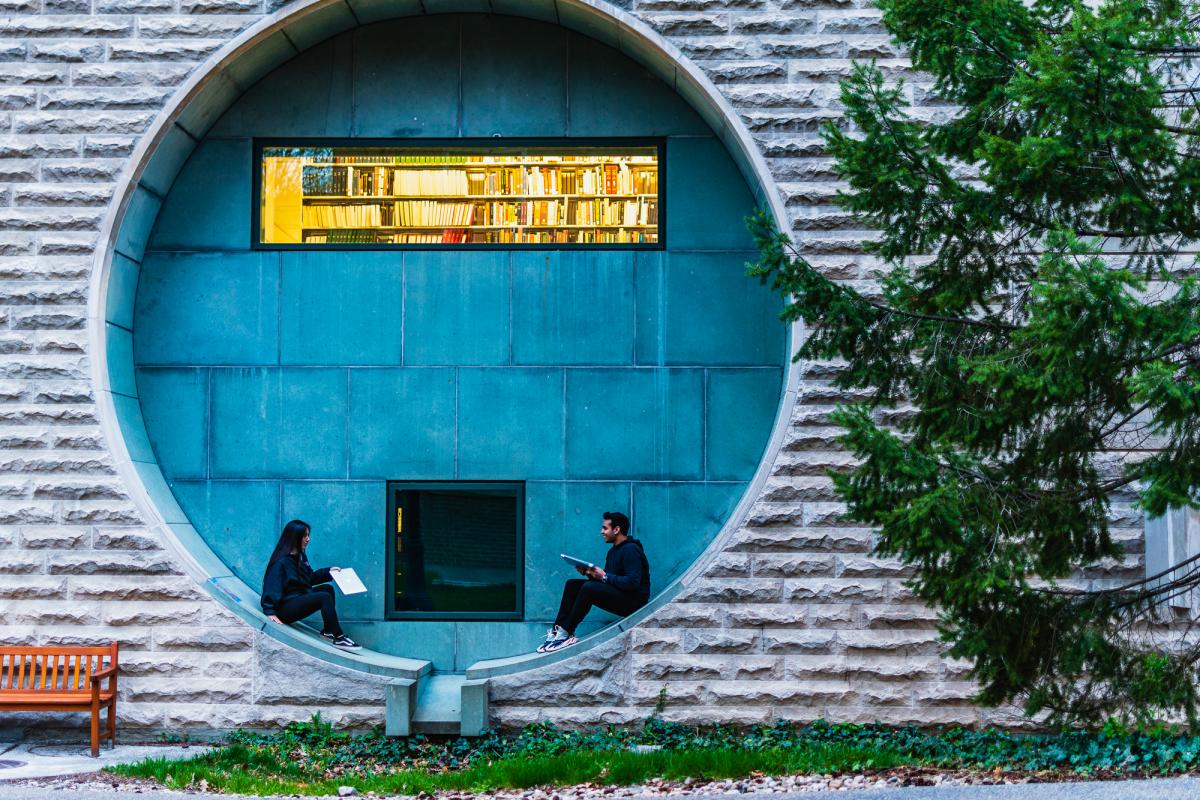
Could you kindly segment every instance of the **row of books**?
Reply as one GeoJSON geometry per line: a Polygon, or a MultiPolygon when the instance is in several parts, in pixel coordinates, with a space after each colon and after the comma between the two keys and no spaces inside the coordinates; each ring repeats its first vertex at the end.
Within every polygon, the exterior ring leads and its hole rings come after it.
{"type": "MultiPolygon", "coordinates": [[[[539,162],[569,164],[573,162],[620,161],[643,164],[654,164],[658,158],[654,155],[624,155],[593,153],[563,154],[541,154],[535,153],[500,155],[462,154],[355,154],[351,155],[323,153],[319,155],[305,156],[302,160],[319,164],[372,165],[418,164],[510,164],[534,161],[539,162]]],[[[284,157],[277,154],[267,153],[267,157],[284,157]]]]}
{"type": "Polygon", "coordinates": [[[589,244],[594,243],[627,244],[656,243],[658,235],[654,232],[621,230],[611,231],[593,229],[540,231],[509,229],[482,231],[449,228],[437,233],[409,233],[354,229],[305,232],[303,242],[307,244],[453,244],[460,243],[483,244],[589,244]]]}
{"type": "Polygon", "coordinates": [[[471,202],[428,200],[406,200],[389,203],[348,205],[328,204],[303,206],[301,219],[303,228],[432,227],[583,225],[588,226],[656,226],[658,222],[658,204],[656,199],[643,197],[624,201],[605,198],[590,199],[471,202]]]}
{"type": "Polygon", "coordinates": [[[658,172],[656,166],[632,168],[622,163],[585,168],[527,166],[476,169],[389,170],[385,167],[362,169],[305,166],[302,172],[302,193],[306,196],[346,196],[351,197],[525,195],[529,196],[658,194],[658,172]]]}

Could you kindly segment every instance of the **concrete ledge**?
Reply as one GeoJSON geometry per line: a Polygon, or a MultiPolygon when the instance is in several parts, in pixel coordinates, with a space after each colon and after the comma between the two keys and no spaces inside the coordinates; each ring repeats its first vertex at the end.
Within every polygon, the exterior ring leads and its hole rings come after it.
{"type": "Polygon", "coordinates": [[[651,600],[647,605],[630,615],[581,639],[575,646],[550,653],[532,653],[504,658],[478,661],[466,670],[465,675],[468,681],[481,680],[543,667],[568,659],[581,652],[621,635],[647,619],[681,592],[685,585],[677,581],[651,600]]]}

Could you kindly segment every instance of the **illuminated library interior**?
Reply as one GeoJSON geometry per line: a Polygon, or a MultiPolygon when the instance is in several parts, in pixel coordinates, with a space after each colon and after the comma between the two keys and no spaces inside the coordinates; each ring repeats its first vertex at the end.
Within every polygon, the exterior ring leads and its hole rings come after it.
{"type": "Polygon", "coordinates": [[[547,244],[551,245],[652,244],[659,243],[659,147],[471,147],[462,145],[438,149],[403,147],[263,147],[261,154],[260,245],[547,244]]]}

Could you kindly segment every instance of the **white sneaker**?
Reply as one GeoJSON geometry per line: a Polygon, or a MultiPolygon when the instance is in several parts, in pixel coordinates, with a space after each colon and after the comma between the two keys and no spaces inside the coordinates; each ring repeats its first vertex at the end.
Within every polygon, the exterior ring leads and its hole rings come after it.
{"type": "Polygon", "coordinates": [[[560,626],[554,625],[548,632],[542,644],[537,647],[536,652],[540,653],[545,652],[548,646],[558,638],[564,634],[560,626]]]}

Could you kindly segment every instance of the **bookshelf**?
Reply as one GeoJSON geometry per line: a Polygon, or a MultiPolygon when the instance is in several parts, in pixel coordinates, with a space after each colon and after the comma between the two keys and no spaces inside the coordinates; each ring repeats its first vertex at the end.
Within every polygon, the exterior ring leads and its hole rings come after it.
{"type": "Polygon", "coordinates": [[[265,146],[259,151],[258,246],[313,247],[348,244],[387,247],[411,245],[441,245],[658,246],[661,202],[659,146],[515,146],[498,147],[462,145],[420,149],[412,147],[265,146]]]}

